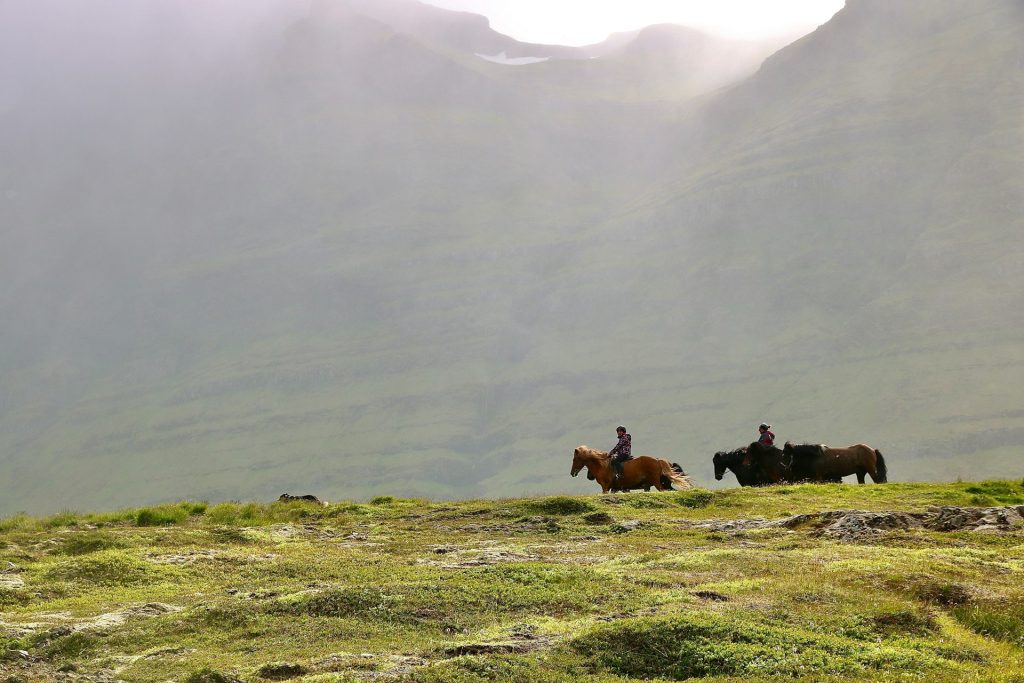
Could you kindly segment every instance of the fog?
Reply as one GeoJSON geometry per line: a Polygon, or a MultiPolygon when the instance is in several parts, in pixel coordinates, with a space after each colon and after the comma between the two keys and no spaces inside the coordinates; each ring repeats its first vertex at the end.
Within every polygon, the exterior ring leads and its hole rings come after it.
{"type": "Polygon", "coordinates": [[[485,18],[400,0],[0,1],[0,371],[0,514],[114,507],[183,499],[270,499],[285,491],[356,500],[379,494],[453,498],[590,490],[566,475],[573,446],[611,447],[617,423],[629,426],[638,450],[671,458],[710,486],[710,456],[752,441],[763,419],[784,439],[868,443],[885,451],[893,479],[1008,476],[1024,426],[1020,403],[1024,202],[1024,9],[1010,0],[977,3],[853,0],[825,26],[789,45],[720,39],[685,27],[655,26],[584,48],[525,44],[491,30],[485,18]],[[517,65],[492,63],[477,56],[501,54],[517,65]]]}

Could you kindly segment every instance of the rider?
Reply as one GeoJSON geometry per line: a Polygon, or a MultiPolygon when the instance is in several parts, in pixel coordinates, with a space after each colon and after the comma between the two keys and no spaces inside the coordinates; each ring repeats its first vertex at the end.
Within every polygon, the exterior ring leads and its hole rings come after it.
{"type": "Polygon", "coordinates": [[[616,430],[618,439],[617,443],[608,454],[613,457],[611,461],[616,480],[621,477],[623,470],[624,462],[632,459],[631,452],[631,435],[627,433],[625,426],[618,426],[616,430]]]}
{"type": "Polygon", "coordinates": [[[760,444],[767,446],[772,446],[774,442],[775,436],[771,429],[771,425],[762,422],[759,426],[759,431],[760,435],[757,441],[760,444]]]}

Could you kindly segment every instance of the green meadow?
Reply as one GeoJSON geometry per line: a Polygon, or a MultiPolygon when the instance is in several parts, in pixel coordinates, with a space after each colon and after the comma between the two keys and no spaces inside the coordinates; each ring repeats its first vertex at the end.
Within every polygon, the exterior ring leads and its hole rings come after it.
{"type": "Polygon", "coordinates": [[[0,521],[0,681],[108,681],[206,683],[229,681],[603,681],[708,679],[718,681],[1024,681],[1024,528],[938,531],[917,527],[883,530],[842,538],[823,533],[816,514],[836,510],[918,514],[946,507],[1024,506],[1024,481],[947,484],[825,485],[438,502],[381,496],[364,503],[182,503],[104,513],[66,512],[50,517],[13,516],[0,521]],[[808,515],[781,526],[773,521],[808,515]]]}

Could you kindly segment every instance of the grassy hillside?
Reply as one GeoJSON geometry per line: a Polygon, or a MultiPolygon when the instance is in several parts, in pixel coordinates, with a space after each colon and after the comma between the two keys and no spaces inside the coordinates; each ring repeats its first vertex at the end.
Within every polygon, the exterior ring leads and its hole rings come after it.
{"type": "MultiPolygon", "coordinates": [[[[452,55],[458,46],[494,37],[480,20],[438,11],[399,30],[339,2],[319,5],[334,11],[261,24],[232,40],[191,32],[189,20],[119,12],[122,0],[66,15],[52,2],[4,2],[0,41],[0,203],[0,320],[0,515],[193,499],[268,498],[299,487],[361,501],[378,494],[454,498],[583,492],[587,484],[565,478],[566,456],[580,442],[608,448],[617,423],[630,427],[637,451],[671,458],[707,484],[713,452],[749,443],[762,419],[773,423],[781,439],[846,444],[864,441],[886,453],[894,480],[1017,476],[1024,429],[1024,304],[1022,56],[1024,13],[1017,1],[949,2],[854,0],[827,25],[772,57],[755,76],[723,92],[682,103],[621,96],[622,79],[596,73],[543,87],[544,69],[508,72],[452,55]],[[32,22],[17,23],[19,6],[34,10],[32,22]]],[[[630,70],[653,68],[679,31],[661,29],[620,52],[630,70]]]]}
{"type": "Polygon", "coordinates": [[[33,681],[317,681],[549,681],[710,680],[1024,681],[1024,520],[1024,481],[950,484],[831,485],[470,501],[445,504],[387,497],[322,506],[302,503],[185,503],[99,514],[64,513],[50,518],[13,517],[0,521],[0,681],[33,681]],[[1007,524],[964,525],[964,507],[1007,510],[1007,524]]]}

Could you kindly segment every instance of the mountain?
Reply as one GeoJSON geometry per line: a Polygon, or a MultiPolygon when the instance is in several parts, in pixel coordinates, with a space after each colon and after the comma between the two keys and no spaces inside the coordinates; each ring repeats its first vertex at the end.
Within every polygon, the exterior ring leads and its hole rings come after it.
{"type": "Polygon", "coordinates": [[[1023,10],[1013,1],[853,0],[825,26],[775,54],[747,79],[694,97],[655,94],[636,83],[665,83],[663,55],[700,62],[699,35],[658,26],[616,43],[599,59],[559,59],[518,67],[491,64],[474,55],[479,40],[499,40],[481,19],[412,5],[343,3],[204,3],[202,13],[171,3],[157,16],[116,0],[81,6],[48,0],[0,5],[0,235],[0,320],[0,463],[4,471],[0,512],[136,504],[158,500],[266,497],[301,488],[332,498],[392,494],[456,497],[576,490],[566,475],[568,455],[579,442],[610,446],[615,424],[629,425],[638,451],[665,455],[706,481],[713,452],[753,440],[757,423],[768,419],[782,439],[871,444],[885,453],[893,479],[1000,476],[1015,460],[1022,434],[1021,247],[1023,10]]]}

